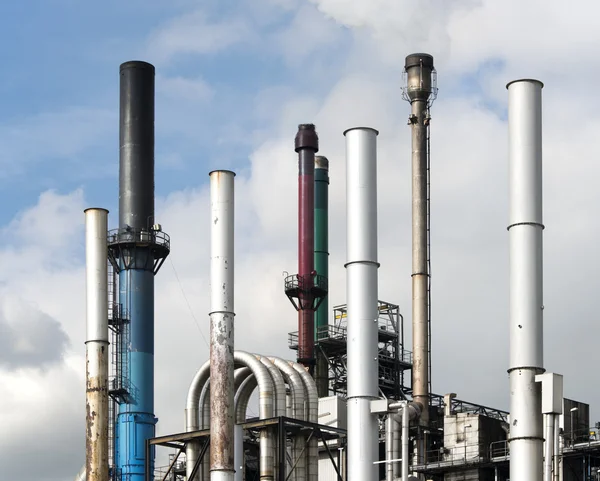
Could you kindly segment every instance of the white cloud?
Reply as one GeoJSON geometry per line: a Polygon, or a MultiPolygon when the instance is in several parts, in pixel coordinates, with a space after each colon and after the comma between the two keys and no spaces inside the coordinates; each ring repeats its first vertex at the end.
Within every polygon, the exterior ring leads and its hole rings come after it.
{"type": "Polygon", "coordinates": [[[147,54],[154,62],[163,63],[178,55],[185,54],[213,54],[227,49],[242,42],[247,42],[253,38],[254,33],[244,19],[235,17],[215,22],[202,10],[197,10],[192,12],[183,14],[169,21],[150,35],[147,54]]]}
{"type": "Polygon", "coordinates": [[[165,77],[159,76],[156,80],[156,89],[158,94],[163,94],[167,97],[193,103],[204,102],[212,98],[214,91],[208,83],[201,78],[190,79],[181,76],[171,77],[165,77]]]}

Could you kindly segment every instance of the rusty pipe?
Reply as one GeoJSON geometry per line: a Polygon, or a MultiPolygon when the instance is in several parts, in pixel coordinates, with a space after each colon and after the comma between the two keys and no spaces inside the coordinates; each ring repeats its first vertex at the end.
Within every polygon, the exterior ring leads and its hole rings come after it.
{"type": "Polygon", "coordinates": [[[234,172],[222,170],[210,172],[211,215],[210,219],[211,231],[211,271],[210,294],[211,301],[210,324],[210,376],[211,380],[210,399],[211,412],[210,423],[211,438],[210,447],[210,481],[233,481],[234,477],[234,337],[234,172]]]}
{"type": "Polygon", "coordinates": [[[86,311],[87,323],[86,350],[86,479],[90,481],[108,481],[108,344],[108,261],[107,238],[108,211],[100,208],[85,209],[86,255],[86,311]]]}

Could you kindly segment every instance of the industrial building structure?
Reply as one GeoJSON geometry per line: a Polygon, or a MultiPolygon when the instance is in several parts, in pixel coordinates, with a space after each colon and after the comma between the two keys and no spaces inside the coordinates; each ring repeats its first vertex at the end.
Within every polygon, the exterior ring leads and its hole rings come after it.
{"type": "Polygon", "coordinates": [[[234,349],[234,172],[223,170],[210,172],[211,218],[210,357],[192,378],[185,406],[185,425],[178,434],[155,437],[153,354],[154,277],[170,251],[170,240],[154,218],[154,67],[141,61],[121,65],[119,229],[107,232],[107,210],[86,210],[87,307],[87,408],[86,464],[77,478],[93,481],[195,480],[328,481],[426,480],[443,481],[583,481],[600,480],[600,437],[590,430],[589,406],[563,397],[561,375],[545,372],[543,360],[542,217],[542,82],[526,79],[508,83],[508,106],[510,203],[508,233],[510,249],[510,412],[459,400],[454,393],[435,394],[431,381],[431,300],[430,126],[432,102],[438,96],[433,56],[419,53],[406,56],[403,96],[411,105],[408,120],[412,135],[412,345],[405,345],[403,316],[398,305],[378,299],[377,182],[377,131],[369,126],[346,129],[347,280],[346,303],[328,310],[328,159],[317,155],[320,141],[314,124],[299,124],[294,147],[298,155],[298,273],[285,278],[284,291],[298,312],[298,331],[289,334],[289,347],[297,353],[295,361],[234,349]],[[167,467],[154,468],[156,447],[174,449],[167,467]],[[246,412],[252,393],[258,389],[259,417],[249,419],[246,412]]]}

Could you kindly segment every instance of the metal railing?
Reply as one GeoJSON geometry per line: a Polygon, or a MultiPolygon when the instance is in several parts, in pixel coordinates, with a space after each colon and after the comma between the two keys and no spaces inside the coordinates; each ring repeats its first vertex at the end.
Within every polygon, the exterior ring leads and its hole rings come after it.
{"type": "Polygon", "coordinates": [[[170,251],[170,236],[164,232],[138,228],[126,227],[110,230],[108,233],[107,241],[109,246],[125,243],[126,244],[149,244],[154,246],[163,247],[170,251]]]}
{"type": "Polygon", "coordinates": [[[306,275],[302,276],[298,274],[286,276],[284,282],[286,291],[293,289],[298,289],[302,291],[309,291],[314,288],[322,290],[326,292],[328,285],[328,281],[326,277],[321,275],[306,275]]]}
{"type": "Polygon", "coordinates": [[[482,443],[477,443],[465,444],[460,442],[453,446],[440,448],[435,450],[426,451],[426,462],[417,465],[412,468],[416,471],[425,471],[433,469],[441,469],[456,466],[476,465],[478,464],[508,460],[508,449],[506,441],[493,442],[489,445],[482,443]]]}

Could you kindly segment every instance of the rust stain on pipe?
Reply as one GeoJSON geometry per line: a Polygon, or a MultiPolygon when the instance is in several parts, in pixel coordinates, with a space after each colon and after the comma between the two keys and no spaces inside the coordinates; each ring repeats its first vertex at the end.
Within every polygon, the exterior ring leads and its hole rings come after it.
{"type": "Polygon", "coordinates": [[[219,470],[232,471],[234,464],[234,443],[233,418],[234,410],[232,393],[234,388],[233,323],[233,315],[229,313],[214,313],[211,325],[210,362],[211,379],[210,392],[211,418],[211,434],[210,461],[211,471],[219,470]]]}
{"type": "Polygon", "coordinates": [[[108,381],[106,373],[108,364],[106,342],[100,341],[92,341],[87,344],[86,366],[86,481],[108,481],[108,381]]]}

